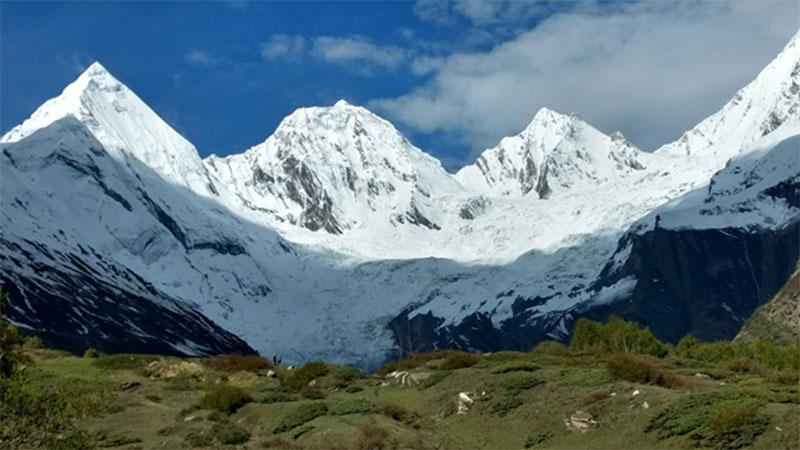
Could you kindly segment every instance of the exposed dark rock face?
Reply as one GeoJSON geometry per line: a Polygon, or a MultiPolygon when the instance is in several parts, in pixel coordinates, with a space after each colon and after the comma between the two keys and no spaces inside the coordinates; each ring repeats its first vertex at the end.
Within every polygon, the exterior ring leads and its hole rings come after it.
{"type": "Polygon", "coordinates": [[[800,250],[800,221],[795,220],[781,229],[751,232],[735,228],[700,230],[669,230],[658,228],[643,234],[629,234],[621,241],[620,246],[632,245],[630,256],[625,264],[617,270],[611,270],[610,264],[603,272],[596,286],[608,286],[623,278],[633,276],[638,282],[629,297],[607,305],[597,306],[585,306],[577,313],[601,320],[612,314],[647,325],[661,339],[676,343],[683,335],[692,334],[703,340],[732,339],[755,309],[769,299],[783,286],[795,267],[800,250]]]}
{"type": "Polygon", "coordinates": [[[90,248],[81,247],[83,254],[66,254],[31,241],[21,245],[0,238],[0,281],[8,292],[9,304],[9,318],[27,333],[39,336],[49,346],[80,354],[90,347],[109,353],[129,352],[181,355],[231,353],[254,354],[254,350],[235,335],[221,328],[192,307],[159,291],[135,273],[107,260],[90,248]]]}
{"type": "Polygon", "coordinates": [[[517,297],[512,308],[513,316],[499,324],[493,324],[489,317],[477,312],[455,325],[440,326],[446,321],[429,313],[408,317],[408,310],[391,320],[390,326],[402,351],[406,353],[448,348],[481,351],[526,350],[545,339],[567,339],[575,321],[581,317],[604,321],[611,315],[617,315],[648,327],[661,339],[674,343],[688,333],[707,341],[734,338],[747,318],[782,287],[796,266],[800,252],[800,220],[795,220],[780,229],[752,231],[734,228],[699,230],[669,230],[658,228],[643,234],[630,233],[620,240],[619,251],[632,246],[627,261],[619,267],[608,264],[589,291],[594,292],[632,276],[637,281],[633,290],[612,303],[585,302],[568,311],[533,317],[534,307],[547,299],[517,297]]]}

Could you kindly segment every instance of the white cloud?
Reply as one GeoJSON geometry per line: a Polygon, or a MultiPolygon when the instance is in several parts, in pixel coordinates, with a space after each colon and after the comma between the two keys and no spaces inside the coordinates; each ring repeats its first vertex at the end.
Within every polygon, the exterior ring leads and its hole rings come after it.
{"type": "Polygon", "coordinates": [[[524,21],[543,13],[547,8],[547,4],[556,4],[560,7],[570,7],[579,1],[577,0],[571,2],[557,1],[528,0],[524,1],[514,0],[452,0],[446,1],[418,0],[414,7],[414,12],[420,19],[443,24],[454,25],[460,22],[467,22],[475,26],[501,25],[506,26],[513,23],[524,21]]]}
{"type": "Polygon", "coordinates": [[[312,55],[327,62],[343,64],[357,64],[363,69],[370,70],[376,67],[391,70],[396,68],[406,61],[409,55],[408,51],[400,47],[388,45],[380,46],[373,43],[367,38],[362,36],[339,37],[321,36],[314,39],[312,55]]]}
{"type": "Polygon", "coordinates": [[[301,59],[305,51],[306,41],[304,37],[299,35],[286,35],[281,34],[271,36],[269,40],[261,44],[261,55],[264,59],[272,61],[280,59],[294,61],[301,59]]]}
{"type": "MultiPolygon", "coordinates": [[[[656,2],[626,3],[611,10],[588,4],[550,17],[533,28],[485,52],[463,52],[436,59],[417,58],[414,71],[434,74],[429,82],[400,97],[372,101],[370,106],[416,131],[424,133],[443,132],[459,136],[475,151],[494,144],[503,136],[515,133],[524,127],[540,107],[547,106],[564,113],[577,112],[603,131],[621,130],[635,143],[648,150],[673,139],[718,108],[772,59],[798,28],[798,5],[793,1],[756,2],[682,2],[676,3],[656,2]]],[[[491,17],[490,12],[476,10],[469,13],[476,18],[491,17]]]]}
{"type": "Polygon", "coordinates": [[[344,37],[320,36],[305,37],[300,35],[275,35],[261,45],[261,54],[263,58],[271,61],[280,59],[297,61],[307,55],[317,60],[329,63],[342,65],[356,72],[364,74],[372,74],[378,69],[393,71],[412,57],[413,52],[398,46],[388,45],[378,45],[374,43],[367,37],[357,35],[344,37]]]}
{"type": "Polygon", "coordinates": [[[208,67],[216,64],[220,61],[209,53],[203,50],[196,49],[191,51],[184,55],[184,61],[188,64],[194,66],[199,66],[208,67]]]}

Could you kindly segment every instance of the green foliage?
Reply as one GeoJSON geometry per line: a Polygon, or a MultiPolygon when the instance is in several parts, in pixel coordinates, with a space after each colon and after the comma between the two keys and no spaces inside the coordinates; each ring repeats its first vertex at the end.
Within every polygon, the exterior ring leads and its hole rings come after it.
{"type": "Polygon", "coordinates": [[[333,416],[353,414],[363,414],[369,412],[372,408],[373,405],[368,401],[360,398],[346,398],[333,402],[329,406],[328,413],[333,416]]]}
{"type": "Polygon", "coordinates": [[[329,367],[323,362],[316,361],[318,362],[309,362],[302,367],[293,371],[283,379],[282,379],[288,387],[297,392],[301,392],[308,387],[310,382],[329,373],[329,367]]]}
{"type": "Polygon", "coordinates": [[[204,409],[216,410],[229,415],[235,413],[239,408],[252,401],[250,395],[242,389],[238,387],[226,384],[217,384],[209,387],[199,402],[199,406],[204,409]]]}
{"type": "Polygon", "coordinates": [[[359,426],[356,444],[356,448],[359,450],[381,450],[390,447],[389,438],[389,433],[378,425],[373,419],[364,423],[359,426]]]}
{"type": "Polygon", "coordinates": [[[477,356],[469,353],[453,350],[442,350],[433,352],[412,354],[404,358],[386,363],[377,371],[377,375],[382,376],[395,371],[408,370],[422,366],[429,362],[437,360],[444,360],[442,364],[446,363],[448,359],[452,359],[450,363],[447,363],[451,368],[439,366],[444,370],[449,370],[463,367],[455,367],[466,363],[472,365],[471,361],[479,362],[477,356]],[[468,356],[462,355],[472,355],[474,359],[468,356]]]}
{"type": "Polygon", "coordinates": [[[619,354],[610,358],[607,363],[607,369],[613,378],[634,382],[658,385],[663,387],[672,388],[678,387],[683,384],[679,377],[663,369],[657,362],[641,356],[625,354],[619,354]]]}
{"type": "Polygon", "coordinates": [[[159,357],[154,355],[134,354],[118,354],[110,355],[102,354],[93,361],[93,364],[97,367],[110,370],[138,370],[143,369],[148,364],[159,359],[159,357]]]}
{"type": "Polygon", "coordinates": [[[532,350],[532,352],[538,355],[549,356],[557,356],[561,357],[569,355],[569,348],[561,342],[553,341],[543,341],[536,345],[532,350]]]}
{"type": "Polygon", "coordinates": [[[13,376],[16,367],[19,363],[28,361],[28,359],[22,352],[21,348],[25,342],[25,338],[19,331],[17,327],[9,323],[6,316],[7,297],[5,292],[0,285],[0,378],[9,377],[13,376]]]}
{"type": "Polygon", "coordinates": [[[43,341],[37,336],[30,336],[25,339],[24,348],[35,349],[40,349],[44,347],[43,341]]]}
{"type": "Polygon", "coordinates": [[[96,446],[92,437],[76,430],[76,423],[81,419],[111,411],[111,393],[107,385],[67,376],[59,377],[49,376],[45,377],[36,371],[32,373],[18,373],[10,377],[0,379],[0,441],[13,447],[84,448],[96,446]]]}
{"type": "Polygon", "coordinates": [[[427,377],[419,381],[418,387],[420,390],[424,390],[433,386],[437,384],[449,376],[453,372],[449,371],[436,371],[438,372],[433,372],[427,377]]]}
{"type": "Polygon", "coordinates": [[[325,394],[322,390],[317,387],[313,386],[305,386],[300,392],[301,397],[307,399],[316,400],[320,400],[325,398],[325,394]]]}
{"type": "Polygon", "coordinates": [[[547,431],[540,431],[532,434],[527,437],[524,443],[524,448],[527,449],[540,447],[552,437],[554,433],[547,431]]]}
{"type": "Polygon", "coordinates": [[[197,448],[210,447],[213,443],[213,436],[210,430],[203,430],[191,429],[184,438],[184,442],[185,446],[192,448],[197,448]]]}
{"type": "Polygon", "coordinates": [[[582,318],[578,320],[574,327],[570,350],[580,353],[607,354],[618,353],[635,353],[663,357],[667,355],[670,347],[654,336],[650,330],[632,322],[626,321],[616,316],[611,316],[606,324],[582,318]]]}
{"type": "Polygon", "coordinates": [[[274,431],[276,434],[288,431],[306,423],[318,417],[326,414],[328,410],[327,406],[323,403],[319,402],[312,402],[299,405],[288,411],[281,419],[274,431]]]}
{"type": "Polygon", "coordinates": [[[530,389],[544,383],[542,380],[532,375],[525,373],[516,373],[508,376],[502,380],[502,385],[506,392],[512,395],[514,395],[525,390],[530,389]]]}
{"type": "Polygon", "coordinates": [[[205,359],[203,362],[206,366],[214,370],[230,373],[242,371],[256,372],[260,370],[266,370],[272,368],[272,364],[267,360],[261,356],[255,355],[225,354],[221,354],[205,359]]]}
{"type": "Polygon", "coordinates": [[[212,426],[211,431],[212,433],[220,443],[228,445],[240,445],[250,440],[250,433],[241,426],[227,422],[217,422],[212,426]]]}
{"type": "Polygon", "coordinates": [[[594,387],[603,385],[612,381],[610,373],[605,369],[597,369],[582,368],[578,369],[566,369],[559,371],[559,377],[557,380],[557,384],[564,386],[573,386],[594,387]]]}
{"type": "Polygon", "coordinates": [[[676,352],[679,356],[692,359],[726,366],[732,370],[739,371],[745,367],[749,371],[755,371],[759,369],[776,370],[787,370],[800,371],[800,344],[785,346],[777,345],[765,340],[758,339],[741,342],[733,342],[722,341],[707,343],[699,343],[686,336],[678,345],[676,352]]]}
{"type": "Polygon", "coordinates": [[[418,422],[420,418],[418,414],[394,403],[384,403],[377,406],[373,409],[373,412],[383,415],[397,421],[416,428],[419,426],[418,422]]]}
{"type": "Polygon", "coordinates": [[[769,419],[759,411],[767,401],[758,392],[742,390],[724,392],[715,392],[689,396],[682,398],[665,409],[651,420],[645,431],[650,432],[658,429],[661,438],[684,435],[689,435],[704,447],[716,447],[722,449],[747,447],[751,445],[756,437],[766,431],[769,419]]]}
{"type": "Polygon", "coordinates": [[[269,404],[274,403],[279,403],[292,402],[298,399],[297,395],[290,392],[282,391],[267,391],[262,395],[256,398],[259,403],[269,404]]]}
{"type": "Polygon", "coordinates": [[[84,352],[83,357],[86,358],[92,359],[96,358],[99,358],[100,354],[100,352],[93,348],[89,348],[84,352]]]}
{"type": "Polygon", "coordinates": [[[491,411],[501,416],[503,416],[522,405],[523,401],[519,399],[516,395],[505,395],[494,401],[491,405],[491,411]]]}
{"type": "Polygon", "coordinates": [[[522,361],[518,361],[514,362],[511,362],[494,366],[489,368],[489,373],[496,374],[501,374],[511,372],[532,372],[540,369],[541,367],[538,365],[530,362],[522,361]]]}
{"type": "Polygon", "coordinates": [[[439,368],[443,370],[452,370],[470,367],[478,363],[480,359],[476,355],[466,352],[451,352],[445,357],[444,361],[440,364],[439,368]]]}
{"type": "Polygon", "coordinates": [[[721,449],[733,449],[745,447],[751,445],[755,438],[765,431],[769,423],[769,419],[759,412],[760,406],[757,402],[749,402],[720,407],[708,421],[708,428],[710,432],[709,440],[714,443],[721,449]]]}

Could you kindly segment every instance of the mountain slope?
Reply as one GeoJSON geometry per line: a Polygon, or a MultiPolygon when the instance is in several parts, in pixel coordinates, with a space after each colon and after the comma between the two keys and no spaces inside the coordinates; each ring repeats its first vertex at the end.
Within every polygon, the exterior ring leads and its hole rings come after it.
{"type": "Polygon", "coordinates": [[[789,279],[777,294],[766,303],[760,306],[747,320],[737,335],[735,340],[746,340],[759,338],[786,345],[800,341],[800,266],[797,266],[789,279]]]}

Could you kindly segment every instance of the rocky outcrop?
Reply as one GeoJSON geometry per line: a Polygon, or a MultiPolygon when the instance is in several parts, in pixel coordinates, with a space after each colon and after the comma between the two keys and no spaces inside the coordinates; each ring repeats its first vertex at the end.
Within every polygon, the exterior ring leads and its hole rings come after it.
{"type": "Polygon", "coordinates": [[[792,275],[783,287],[771,300],[759,307],[751,317],[747,320],[735,340],[745,340],[761,338],[784,345],[800,341],[800,265],[798,265],[792,275]]]}

